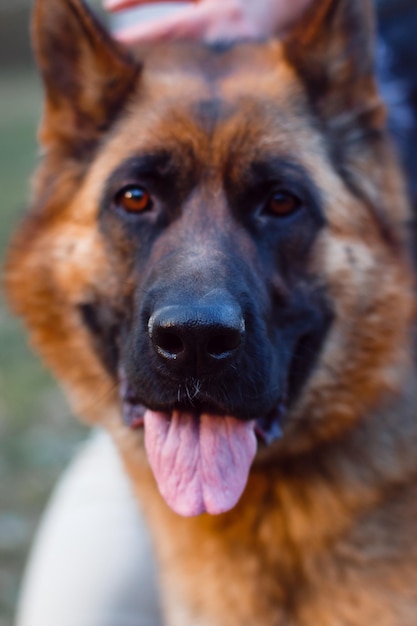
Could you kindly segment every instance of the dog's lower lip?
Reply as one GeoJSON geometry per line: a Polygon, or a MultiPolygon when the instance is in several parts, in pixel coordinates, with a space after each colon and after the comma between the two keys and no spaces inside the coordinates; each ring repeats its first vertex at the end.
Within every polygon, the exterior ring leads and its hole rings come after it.
{"type": "Polygon", "coordinates": [[[140,403],[128,382],[122,367],[119,370],[119,395],[121,400],[123,420],[126,425],[133,430],[136,430],[142,428],[144,424],[144,416],[146,411],[146,407],[140,403]]]}
{"type": "Polygon", "coordinates": [[[286,404],[282,401],[278,403],[277,407],[266,416],[256,420],[256,433],[260,441],[267,446],[282,438],[283,434],[282,429],[282,425],[286,412],[286,404]]]}
{"type": "Polygon", "coordinates": [[[132,404],[128,402],[123,402],[123,419],[126,425],[133,430],[136,430],[142,428],[144,424],[144,417],[146,409],[143,405],[139,404],[132,404]]]}

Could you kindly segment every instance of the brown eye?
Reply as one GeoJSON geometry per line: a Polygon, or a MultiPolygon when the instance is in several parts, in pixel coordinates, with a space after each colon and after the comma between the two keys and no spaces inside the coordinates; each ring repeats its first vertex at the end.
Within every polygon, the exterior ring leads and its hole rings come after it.
{"type": "Polygon", "coordinates": [[[268,213],[275,215],[279,217],[284,217],[289,215],[293,213],[299,209],[302,205],[301,200],[291,193],[284,191],[280,191],[275,193],[274,193],[268,202],[266,208],[268,213]]]}
{"type": "Polygon", "coordinates": [[[129,213],[140,213],[149,210],[152,206],[151,196],[147,190],[139,186],[134,186],[132,185],[123,189],[116,195],[115,200],[117,206],[129,213]]]}

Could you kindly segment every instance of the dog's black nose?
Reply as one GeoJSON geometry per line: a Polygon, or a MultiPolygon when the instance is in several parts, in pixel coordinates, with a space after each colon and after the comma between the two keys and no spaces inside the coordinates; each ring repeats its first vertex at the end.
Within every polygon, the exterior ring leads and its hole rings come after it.
{"type": "Polygon", "coordinates": [[[208,373],[233,361],[236,357],[242,342],[245,331],[245,324],[240,307],[236,303],[212,304],[199,303],[195,304],[165,306],[157,310],[150,318],[148,326],[148,331],[155,351],[172,370],[177,370],[186,375],[200,376],[208,373]]]}

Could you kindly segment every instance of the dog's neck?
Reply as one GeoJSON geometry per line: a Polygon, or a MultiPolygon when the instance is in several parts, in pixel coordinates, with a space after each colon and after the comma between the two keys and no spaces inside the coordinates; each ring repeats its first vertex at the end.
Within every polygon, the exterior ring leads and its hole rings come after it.
{"type": "MultiPolygon", "coordinates": [[[[204,605],[210,596],[201,589],[201,568],[221,568],[211,577],[219,581],[219,593],[222,582],[233,579],[236,587],[242,589],[242,622],[251,618],[251,608],[259,605],[259,599],[271,585],[271,576],[274,581],[271,593],[276,603],[282,604],[308,562],[330,552],[339,539],[354,532],[357,521],[372,515],[373,511],[387,503],[397,488],[410,482],[410,477],[417,474],[417,421],[415,417],[417,402],[417,375],[414,370],[404,381],[402,388],[365,419],[360,420],[347,435],[299,455],[256,464],[252,471],[246,491],[237,507],[228,514],[217,517],[204,516],[193,519],[183,519],[170,511],[158,493],[152,476],[141,454],[132,454],[132,441],[124,440],[126,463],[149,522],[159,559],[163,563],[166,586],[178,596],[167,600],[173,615],[178,608],[182,594],[193,597],[204,605]],[[267,554],[271,567],[264,570],[258,566],[267,554]],[[199,545],[199,554],[195,555],[195,545],[199,545]],[[248,563],[252,563],[250,572],[245,569],[248,563]]],[[[190,624],[183,615],[169,624],[190,624]]]]}

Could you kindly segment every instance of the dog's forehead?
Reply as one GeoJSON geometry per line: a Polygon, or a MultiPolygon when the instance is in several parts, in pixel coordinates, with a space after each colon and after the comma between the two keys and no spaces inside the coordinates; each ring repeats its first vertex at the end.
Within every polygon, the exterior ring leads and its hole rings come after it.
{"type": "Polygon", "coordinates": [[[250,103],[253,121],[256,125],[256,111],[261,105],[264,110],[273,103],[275,114],[281,102],[288,111],[288,98],[300,95],[300,83],[292,67],[286,62],[281,43],[276,41],[265,43],[237,45],[228,49],[211,47],[179,46],[163,49],[164,54],[158,49],[146,60],[139,93],[142,98],[145,93],[154,106],[163,109],[167,106],[178,111],[187,111],[194,121],[204,124],[207,120],[220,121],[237,113],[247,112],[245,105],[250,103]]]}
{"type": "Polygon", "coordinates": [[[161,80],[176,78],[197,80],[201,84],[212,87],[230,79],[242,81],[246,77],[254,75],[259,77],[267,73],[276,71],[279,65],[285,63],[285,57],[283,45],[279,40],[271,40],[266,42],[254,42],[229,44],[206,45],[186,43],[178,43],[148,48],[144,53],[137,53],[145,73],[161,80]]]}
{"type": "Polygon", "coordinates": [[[114,161],[115,168],[122,160],[140,153],[151,153],[162,149],[177,154],[183,153],[192,154],[201,164],[222,166],[232,155],[243,162],[249,161],[261,152],[282,154],[289,157],[293,152],[306,154],[306,146],[314,144],[313,152],[320,150],[317,144],[319,137],[309,114],[308,105],[302,83],[295,71],[286,61],[280,41],[241,45],[226,50],[191,46],[176,46],[153,50],[146,58],[143,72],[136,91],[131,99],[126,113],[120,121],[117,131],[109,141],[106,159],[108,164],[114,161]]]}

